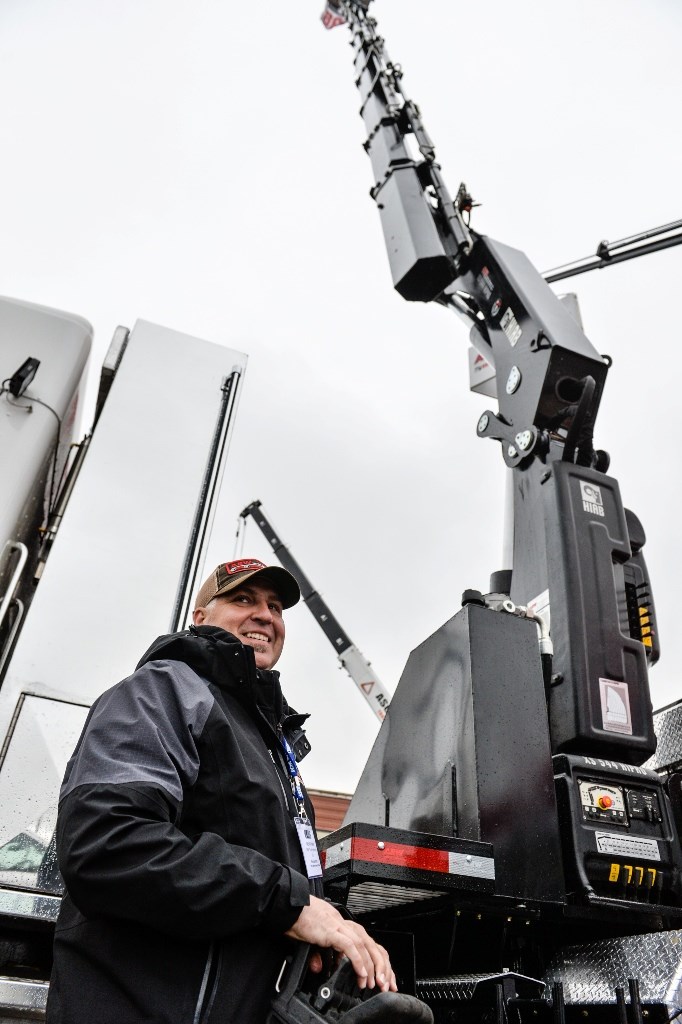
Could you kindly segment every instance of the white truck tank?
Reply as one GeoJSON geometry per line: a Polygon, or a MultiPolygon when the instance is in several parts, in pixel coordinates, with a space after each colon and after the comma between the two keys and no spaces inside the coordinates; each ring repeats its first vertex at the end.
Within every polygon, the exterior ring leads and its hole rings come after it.
{"type": "Polygon", "coordinates": [[[66,464],[72,442],[82,383],[91,345],[92,329],[84,319],[74,315],[9,298],[0,298],[0,459],[1,498],[0,503],[0,650],[11,645],[12,632],[19,627],[22,614],[31,596],[39,531],[46,523],[48,508],[66,464]],[[12,380],[29,357],[39,362],[37,372],[24,391],[16,396],[12,380]]]}

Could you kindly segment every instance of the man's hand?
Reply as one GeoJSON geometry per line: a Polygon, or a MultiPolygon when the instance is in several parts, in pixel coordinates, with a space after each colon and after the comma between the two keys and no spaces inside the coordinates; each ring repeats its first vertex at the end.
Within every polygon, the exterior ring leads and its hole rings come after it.
{"type": "Polygon", "coordinates": [[[332,948],[348,958],[353,966],[359,989],[379,987],[383,991],[397,991],[396,981],[386,950],[375,942],[360,924],[346,919],[331,904],[311,894],[309,905],[304,907],[298,919],[285,934],[290,937],[323,948],[332,948]]]}

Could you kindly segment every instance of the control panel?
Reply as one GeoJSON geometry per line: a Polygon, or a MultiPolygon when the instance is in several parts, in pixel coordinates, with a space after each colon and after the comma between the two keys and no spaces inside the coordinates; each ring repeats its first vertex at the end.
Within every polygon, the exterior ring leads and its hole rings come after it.
{"type": "Polygon", "coordinates": [[[640,821],[655,824],[662,822],[661,808],[658,795],[655,790],[639,786],[613,786],[592,778],[579,778],[578,786],[584,820],[606,822],[628,828],[640,821]]]}
{"type": "Polygon", "coordinates": [[[682,857],[669,802],[661,778],[653,771],[629,764],[585,756],[561,754],[553,758],[563,857],[569,897],[578,902],[600,902],[615,906],[655,906],[660,910],[678,908],[681,902],[680,879],[682,857]]]}

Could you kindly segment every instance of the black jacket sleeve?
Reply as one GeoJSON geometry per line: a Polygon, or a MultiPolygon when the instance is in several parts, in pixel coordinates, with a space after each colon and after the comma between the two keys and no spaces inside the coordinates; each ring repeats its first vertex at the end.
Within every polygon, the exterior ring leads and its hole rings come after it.
{"type": "Polygon", "coordinates": [[[105,916],[140,922],[171,934],[208,939],[260,926],[281,934],[291,926],[309,900],[309,879],[285,863],[274,860],[248,845],[234,845],[210,830],[189,838],[178,825],[184,793],[195,783],[199,768],[198,742],[214,701],[206,685],[191,670],[176,662],[153,662],[105,694],[95,705],[67,772],[62,790],[57,829],[59,865],[72,901],[86,917],[105,916]]]}

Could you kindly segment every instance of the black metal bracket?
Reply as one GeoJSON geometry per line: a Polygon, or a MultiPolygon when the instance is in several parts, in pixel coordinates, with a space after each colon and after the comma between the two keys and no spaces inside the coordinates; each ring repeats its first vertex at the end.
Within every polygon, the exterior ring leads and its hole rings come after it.
{"type": "Polygon", "coordinates": [[[501,442],[504,461],[508,467],[513,468],[519,465],[534,452],[544,440],[544,432],[540,432],[534,425],[520,431],[505,422],[501,417],[487,409],[479,419],[477,425],[477,433],[479,437],[490,437],[501,442]]]}

